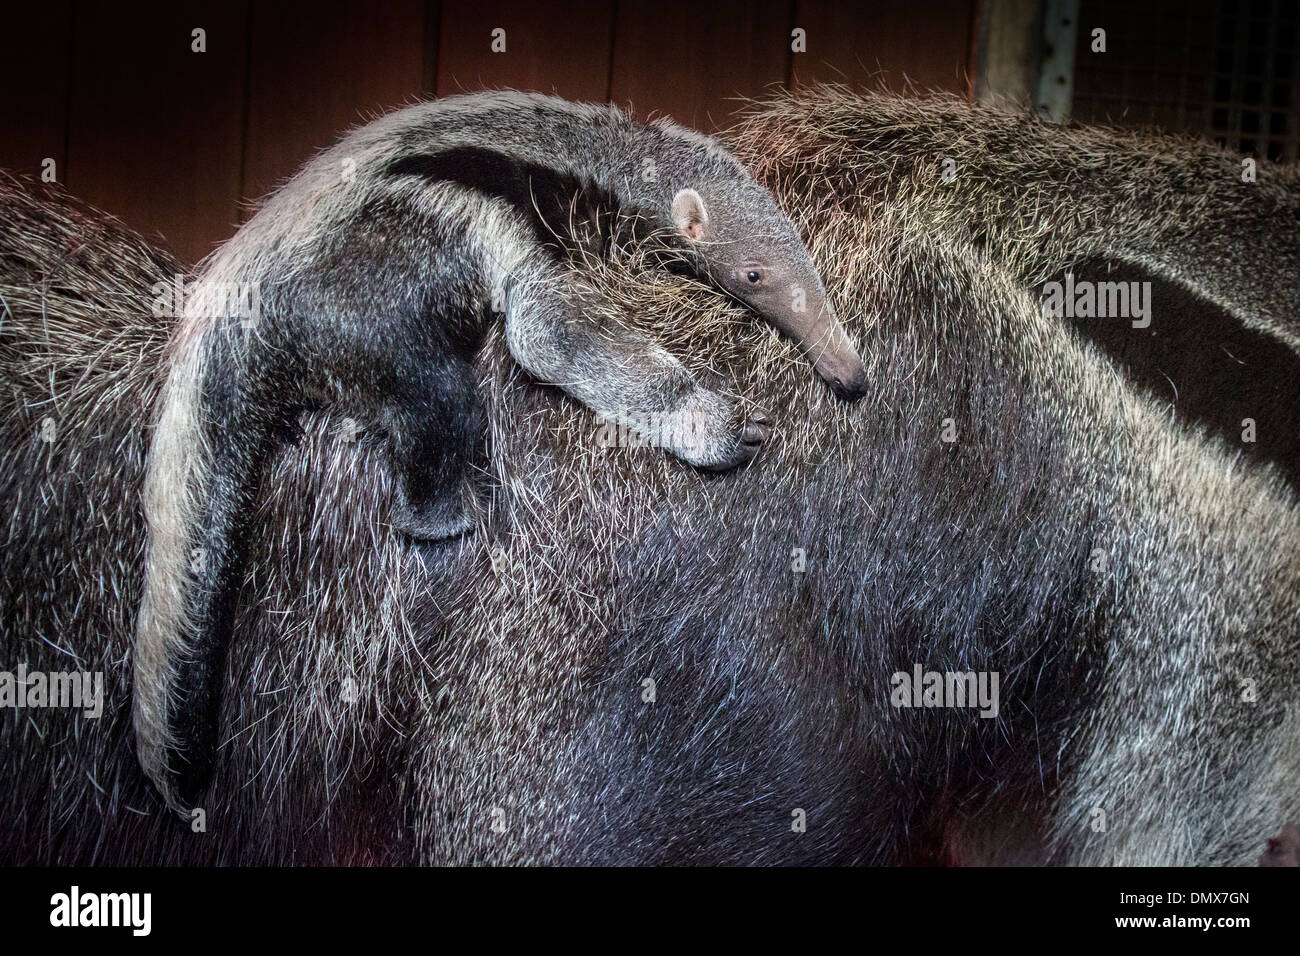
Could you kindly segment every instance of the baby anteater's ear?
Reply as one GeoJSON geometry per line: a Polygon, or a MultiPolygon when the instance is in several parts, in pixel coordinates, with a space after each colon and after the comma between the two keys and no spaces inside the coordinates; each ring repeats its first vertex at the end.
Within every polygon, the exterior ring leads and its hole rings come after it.
{"type": "Polygon", "coordinates": [[[680,234],[693,241],[698,241],[704,238],[708,229],[708,216],[703,198],[694,190],[687,188],[681,190],[675,195],[672,205],[672,214],[675,227],[680,234]]]}

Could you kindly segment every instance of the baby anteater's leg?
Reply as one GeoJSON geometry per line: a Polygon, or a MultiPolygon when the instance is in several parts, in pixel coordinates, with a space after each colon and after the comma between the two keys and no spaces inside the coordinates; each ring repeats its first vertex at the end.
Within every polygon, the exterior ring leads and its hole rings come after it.
{"type": "Polygon", "coordinates": [[[527,278],[512,283],[507,297],[505,327],[508,346],[516,361],[537,378],[556,385],[603,416],[635,430],[650,443],[662,447],[693,465],[713,469],[729,469],[751,459],[770,433],[770,420],[761,412],[742,413],[736,401],[703,387],[680,362],[649,338],[630,329],[596,321],[593,293],[579,289],[555,264],[534,261],[527,278]]]}
{"type": "Polygon", "coordinates": [[[450,537],[467,531],[473,525],[473,466],[482,417],[469,363],[450,363],[439,372],[437,386],[391,396],[382,413],[390,441],[390,453],[395,483],[395,496],[391,519],[393,526],[417,539],[432,540],[450,537]]]}

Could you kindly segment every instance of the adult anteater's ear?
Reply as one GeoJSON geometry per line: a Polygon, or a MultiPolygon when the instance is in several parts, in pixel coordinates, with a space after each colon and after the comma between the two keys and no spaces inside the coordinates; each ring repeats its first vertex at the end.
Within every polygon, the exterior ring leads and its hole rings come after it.
{"type": "Polygon", "coordinates": [[[680,234],[693,241],[699,241],[705,237],[708,227],[708,216],[703,198],[694,190],[687,188],[681,190],[675,195],[672,205],[672,214],[674,225],[680,234]]]}

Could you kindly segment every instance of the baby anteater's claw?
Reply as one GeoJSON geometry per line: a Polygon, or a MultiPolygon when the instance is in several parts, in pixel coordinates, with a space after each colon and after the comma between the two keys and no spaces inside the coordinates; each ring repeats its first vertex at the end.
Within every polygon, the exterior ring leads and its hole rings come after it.
{"type": "Polygon", "coordinates": [[[736,435],[735,441],[729,453],[718,460],[702,465],[707,469],[713,471],[725,471],[744,464],[752,459],[771,434],[772,420],[765,412],[756,409],[749,412],[743,424],[736,435]]]}
{"type": "Polygon", "coordinates": [[[757,446],[764,443],[770,435],[772,422],[769,416],[761,410],[754,410],[749,415],[740,435],[740,443],[757,446]]]}

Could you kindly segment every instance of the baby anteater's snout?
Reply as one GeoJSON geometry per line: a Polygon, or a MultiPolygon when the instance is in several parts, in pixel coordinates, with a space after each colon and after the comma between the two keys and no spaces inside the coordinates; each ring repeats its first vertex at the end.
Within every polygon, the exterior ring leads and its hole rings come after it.
{"type": "Polygon", "coordinates": [[[814,308],[770,310],[761,314],[777,329],[791,338],[812,365],[815,371],[841,399],[852,401],[861,397],[866,391],[866,370],[860,354],[818,285],[814,308]]]}
{"type": "Polygon", "coordinates": [[[817,330],[800,343],[806,352],[816,372],[831,388],[839,398],[849,401],[857,400],[866,393],[866,369],[862,358],[835,315],[831,314],[823,317],[823,322],[817,330]]]}
{"type": "Polygon", "coordinates": [[[866,371],[863,362],[855,355],[851,361],[836,363],[838,367],[834,370],[818,369],[818,374],[826,381],[837,396],[845,401],[856,401],[866,393],[866,371]]]}

